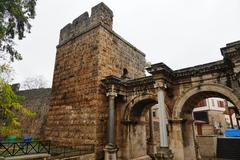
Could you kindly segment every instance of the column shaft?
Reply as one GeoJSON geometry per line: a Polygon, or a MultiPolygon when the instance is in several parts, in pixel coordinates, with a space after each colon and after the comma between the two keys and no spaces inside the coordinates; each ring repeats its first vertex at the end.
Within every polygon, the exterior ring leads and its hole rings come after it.
{"type": "Polygon", "coordinates": [[[114,119],[115,115],[115,100],[114,102],[115,96],[113,95],[109,95],[109,112],[108,127],[108,144],[116,145],[115,144],[115,117],[114,119]]]}
{"type": "Polygon", "coordinates": [[[149,124],[150,138],[150,142],[154,142],[154,126],[152,116],[153,118],[152,110],[150,107],[149,112],[149,124]]]}
{"type": "Polygon", "coordinates": [[[231,112],[232,114],[231,109],[228,109],[229,116],[230,120],[231,127],[233,130],[234,127],[232,117],[232,116],[231,112]]]}
{"type": "Polygon", "coordinates": [[[160,147],[168,147],[168,141],[167,132],[166,123],[167,125],[166,120],[166,113],[165,108],[164,97],[164,93],[163,89],[160,88],[158,91],[158,97],[159,113],[159,117],[160,139],[160,147]]]}
{"type": "Polygon", "coordinates": [[[104,149],[105,153],[104,160],[117,160],[117,150],[118,150],[116,145],[115,138],[115,98],[117,95],[116,91],[115,93],[114,90],[114,86],[112,86],[112,91],[107,93],[107,95],[109,98],[109,104],[108,109],[109,114],[108,121],[108,143],[105,147],[104,149]]]}

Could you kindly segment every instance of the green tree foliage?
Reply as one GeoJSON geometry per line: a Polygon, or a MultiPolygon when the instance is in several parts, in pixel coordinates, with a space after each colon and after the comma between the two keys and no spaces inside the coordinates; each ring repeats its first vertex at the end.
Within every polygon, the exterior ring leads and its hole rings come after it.
{"type": "Polygon", "coordinates": [[[13,91],[9,84],[11,80],[9,62],[13,62],[15,60],[21,60],[22,58],[21,54],[14,48],[14,41],[17,37],[20,40],[24,38],[26,33],[30,33],[31,25],[30,20],[35,18],[35,12],[36,0],[0,0],[0,119],[1,117],[0,124],[0,129],[1,133],[5,134],[15,134],[19,133],[18,130],[20,123],[18,117],[20,113],[24,115],[30,116],[34,115],[34,114],[22,106],[19,102],[24,98],[17,95],[13,91]],[[7,63],[3,61],[8,61],[7,63]]]}
{"type": "Polygon", "coordinates": [[[10,70],[9,66],[5,64],[0,67],[0,132],[4,135],[10,135],[12,134],[20,136],[20,129],[19,131],[20,123],[18,119],[18,117],[21,115],[33,117],[32,116],[36,115],[30,111],[20,104],[20,103],[24,98],[24,97],[16,95],[12,89],[12,88],[8,83],[9,78],[5,74],[11,72],[8,70],[10,70]]]}
{"type": "Polygon", "coordinates": [[[11,86],[4,82],[5,81],[0,80],[0,87],[1,85],[0,91],[1,89],[0,97],[0,101],[1,107],[2,117],[6,117],[5,118],[4,122],[6,126],[19,126],[20,124],[18,121],[18,117],[16,113],[16,112],[20,112],[26,115],[35,115],[20,104],[20,103],[24,98],[24,97],[16,95],[12,89],[11,86]]]}
{"type": "Polygon", "coordinates": [[[7,53],[11,61],[17,60],[21,60],[22,58],[21,54],[14,48],[14,40],[16,37],[20,40],[24,38],[24,33],[26,32],[30,33],[31,25],[29,21],[35,17],[35,12],[36,0],[0,0],[0,46],[1,58],[7,53]]]}

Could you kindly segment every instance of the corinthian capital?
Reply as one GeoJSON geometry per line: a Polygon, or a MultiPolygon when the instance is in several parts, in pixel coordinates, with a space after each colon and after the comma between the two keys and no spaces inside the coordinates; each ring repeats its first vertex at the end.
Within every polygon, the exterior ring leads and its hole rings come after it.
{"type": "Polygon", "coordinates": [[[112,96],[117,97],[117,93],[114,91],[115,92],[109,91],[111,92],[107,92],[106,95],[108,96],[112,96]]]}
{"type": "Polygon", "coordinates": [[[166,89],[168,87],[166,81],[162,80],[158,80],[160,81],[156,81],[154,85],[154,88],[159,89],[166,89]]]}
{"type": "Polygon", "coordinates": [[[112,96],[116,97],[117,95],[117,91],[116,93],[114,85],[112,85],[108,92],[105,94],[108,96],[112,96]]]}

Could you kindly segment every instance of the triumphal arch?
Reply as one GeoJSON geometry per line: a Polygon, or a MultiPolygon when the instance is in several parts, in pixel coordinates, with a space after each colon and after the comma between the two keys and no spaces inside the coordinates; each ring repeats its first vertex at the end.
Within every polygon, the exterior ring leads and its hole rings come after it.
{"type": "Polygon", "coordinates": [[[78,146],[84,144],[94,144],[96,159],[107,159],[138,160],[155,158],[156,159],[174,159],[178,160],[197,159],[198,155],[194,140],[192,125],[193,121],[192,116],[192,111],[197,102],[208,97],[222,97],[233,103],[235,106],[240,107],[240,41],[231,43],[220,49],[224,59],[214,62],[178,70],[173,70],[163,63],[154,64],[146,69],[152,76],[145,76],[145,54],[114,32],[112,28],[113,18],[113,13],[105,4],[101,3],[91,9],[91,15],[86,12],[81,15],[63,28],[60,33],[60,37],[57,49],[51,97],[51,101],[46,128],[45,137],[62,145],[71,146],[78,146]],[[157,104],[159,107],[159,133],[160,145],[156,145],[152,125],[152,116],[151,107],[157,104]],[[147,131],[150,136],[146,142],[146,140],[147,131]]]}

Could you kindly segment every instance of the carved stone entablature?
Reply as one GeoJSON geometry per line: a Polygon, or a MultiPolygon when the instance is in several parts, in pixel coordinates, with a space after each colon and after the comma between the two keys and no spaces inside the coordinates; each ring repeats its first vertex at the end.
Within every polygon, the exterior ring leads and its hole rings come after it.
{"type": "MultiPolygon", "coordinates": [[[[161,74],[161,77],[166,80],[168,81],[171,80],[177,80],[194,76],[198,76],[211,73],[220,72],[218,71],[224,72],[228,71],[230,66],[227,64],[222,60],[218,61],[205,64],[187,68],[182,69],[173,71],[172,69],[171,69],[163,63],[161,63],[155,64],[148,68],[147,69],[148,72],[154,75],[161,74]]],[[[158,79],[160,78],[158,77],[157,77],[158,79]]]]}
{"type": "Polygon", "coordinates": [[[228,43],[226,46],[226,47],[221,48],[221,52],[224,57],[227,57],[232,58],[238,55],[239,57],[240,45],[240,41],[235,41],[237,42],[228,43]]]}
{"type": "Polygon", "coordinates": [[[147,85],[155,83],[154,82],[153,77],[151,76],[147,76],[149,77],[145,77],[132,80],[129,80],[125,82],[125,85],[129,87],[137,86],[142,85],[147,85]]]}
{"type": "Polygon", "coordinates": [[[104,80],[103,78],[102,82],[107,85],[112,84],[116,84],[117,85],[122,84],[121,79],[115,76],[111,75],[109,76],[107,76],[104,80]]]}
{"type": "Polygon", "coordinates": [[[152,74],[155,75],[157,74],[162,76],[163,77],[168,78],[172,78],[173,76],[173,70],[166,65],[167,64],[162,63],[158,63],[156,64],[150,66],[152,67],[147,68],[147,71],[152,74]]]}
{"type": "Polygon", "coordinates": [[[105,89],[107,93],[113,92],[113,86],[114,88],[114,93],[119,94],[121,91],[121,87],[122,89],[123,83],[122,84],[121,79],[115,76],[114,76],[110,75],[112,76],[107,76],[106,78],[102,80],[102,85],[105,89]]]}
{"type": "Polygon", "coordinates": [[[107,76],[102,82],[103,85],[106,90],[111,90],[111,86],[114,85],[115,89],[116,90],[118,94],[122,95],[126,95],[128,93],[138,91],[145,91],[149,89],[153,89],[154,87],[154,81],[152,76],[140,78],[132,80],[127,80],[127,81],[122,79],[115,76],[107,76]]]}
{"type": "Polygon", "coordinates": [[[211,73],[222,71],[223,72],[227,71],[229,68],[230,67],[226,64],[225,64],[223,60],[219,61],[218,61],[205,64],[192,67],[187,68],[174,71],[174,78],[178,79],[181,78],[189,77],[194,76],[198,76],[211,73]]]}
{"type": "Polygon", "coordinates": [[[232,67],[234,73],[237,74],[240,72],[240,41],[235,41],[237,42],[230,43],[225,46],[227,47],[221,48],[222,55],[224,56],[224,60],[232,67]]]}

